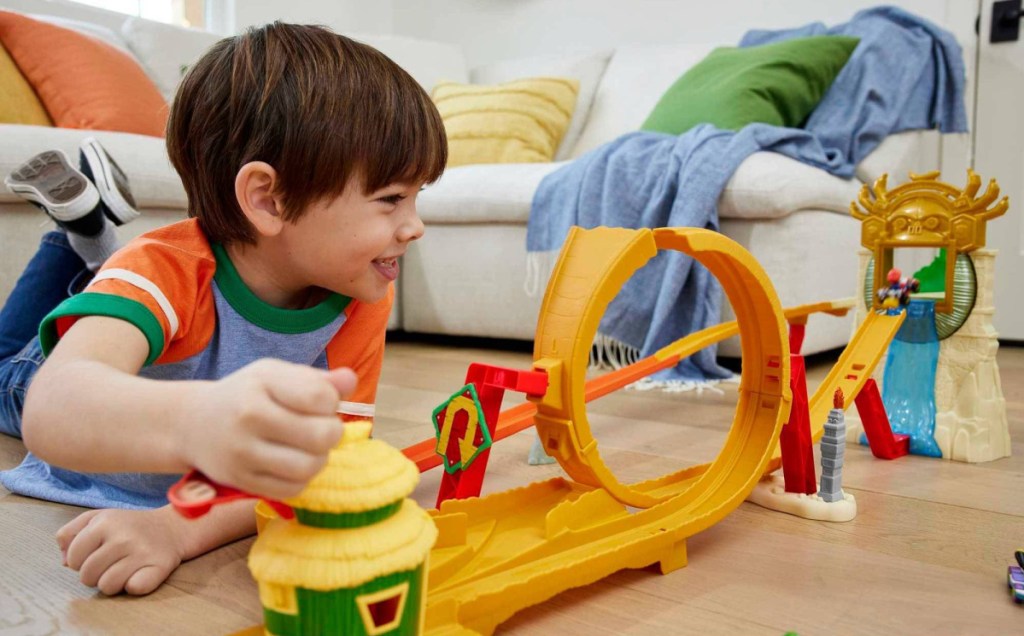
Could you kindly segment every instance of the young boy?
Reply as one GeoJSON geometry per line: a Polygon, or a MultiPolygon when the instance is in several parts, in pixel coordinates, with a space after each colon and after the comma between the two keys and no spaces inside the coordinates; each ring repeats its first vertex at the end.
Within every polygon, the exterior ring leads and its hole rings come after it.
{"type": "Polygon", "coordinates": [[[0,315],[0,430],[23,438],[30,452],[23,464],[0,478],[13,493],[102,509],[84,513],[57,532],[65,564],[104,593],[147,594],[184,561],[255,531],[251,500],[218,507],[197,521],[184,520],[166,505],[166,489],[186,470],[196,467],[214,480],[272,498],[295,496],[323,465],[342,432],[337,414],[371,417],[399,258],[424,230],[414,205],[418,191],[443,173],[447,152],[443,125],[428,96],[411,77],[378,51],[318,27],[275,23],[220,42],[190,69],[176,96],[167,129],[167,148],[187,192],[190,219],[143,235],[115,253],[111,222],[129,221],[134,211],[120,171],[96,142],[82,145],[82,174],[59,152],[43,153],[7,178],[10,187],[47,210],[64,231],[48,233],[0,315]],[[68,287],[84,282],[81,272],[103,264],[83,292],[62,300],[68,287]]]}

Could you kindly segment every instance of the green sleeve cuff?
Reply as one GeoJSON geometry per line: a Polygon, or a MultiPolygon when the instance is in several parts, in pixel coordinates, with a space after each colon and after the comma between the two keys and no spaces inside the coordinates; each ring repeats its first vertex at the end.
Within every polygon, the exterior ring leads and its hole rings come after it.
{"type": "Polygon", "coordinates": [[[102,293],[86,292],[71,297],[63,302],[43,319],[39,331],[40,344],[45,355],[49,355],[59,340],[56,321],[64,317],[105,316],[124,320],[136,326],[145,336],[149,344],[149,354],[144,365],[149,366],[160,356],[164,347],[164,333],[160,322],[146,306],[139,302],[125,297],[102,293]]]}

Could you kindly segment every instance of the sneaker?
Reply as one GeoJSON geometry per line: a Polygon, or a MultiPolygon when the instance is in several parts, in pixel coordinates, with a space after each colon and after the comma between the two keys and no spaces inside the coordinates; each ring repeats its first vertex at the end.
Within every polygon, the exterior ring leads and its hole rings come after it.
{"type": "Polygon", "coordinates": [[[96,186],[71,164],[62,150],[49,150],[34,156],[5,178],[4,182],[10,190],[43,209],[61,228],[85,236],[96,236],[104,227],[103,213],[100,208],[100,196],[96,186]]]}
{"type": "Polygon", "coordinates": [[[118,226],[125,224],[140,216],[126,175],[119,166],[95,138],[88,137],[81,142],[79,156],[79,170],[94,183],[99,193],[106,216],[118,226]]]}

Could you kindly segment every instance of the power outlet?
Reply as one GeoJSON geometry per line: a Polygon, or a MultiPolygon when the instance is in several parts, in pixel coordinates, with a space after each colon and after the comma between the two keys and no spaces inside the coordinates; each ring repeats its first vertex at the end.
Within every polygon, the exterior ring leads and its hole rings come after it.
{"type": "Polygon", "coordinates": [[[990,38],[990,43],[1017,41],[1019,37],[1019,28],[1020,20],[1023,15],[1021,0],[1000,0],[993,4],[990,38]]]}

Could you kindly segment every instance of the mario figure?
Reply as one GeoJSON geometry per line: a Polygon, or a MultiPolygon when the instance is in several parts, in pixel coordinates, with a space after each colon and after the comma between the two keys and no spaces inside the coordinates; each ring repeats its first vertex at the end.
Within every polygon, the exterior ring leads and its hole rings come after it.
{"type": "Polygon", "coordinates": [[[903,278],[901,270],[897,268],[892,268],[887,275],[888,286],[878,290],[878,298],[883,308],[890,314],[897,313],[909,303],[910,295],[918,291],[920,287],[919,281],[915,278],[903,278]]]}

